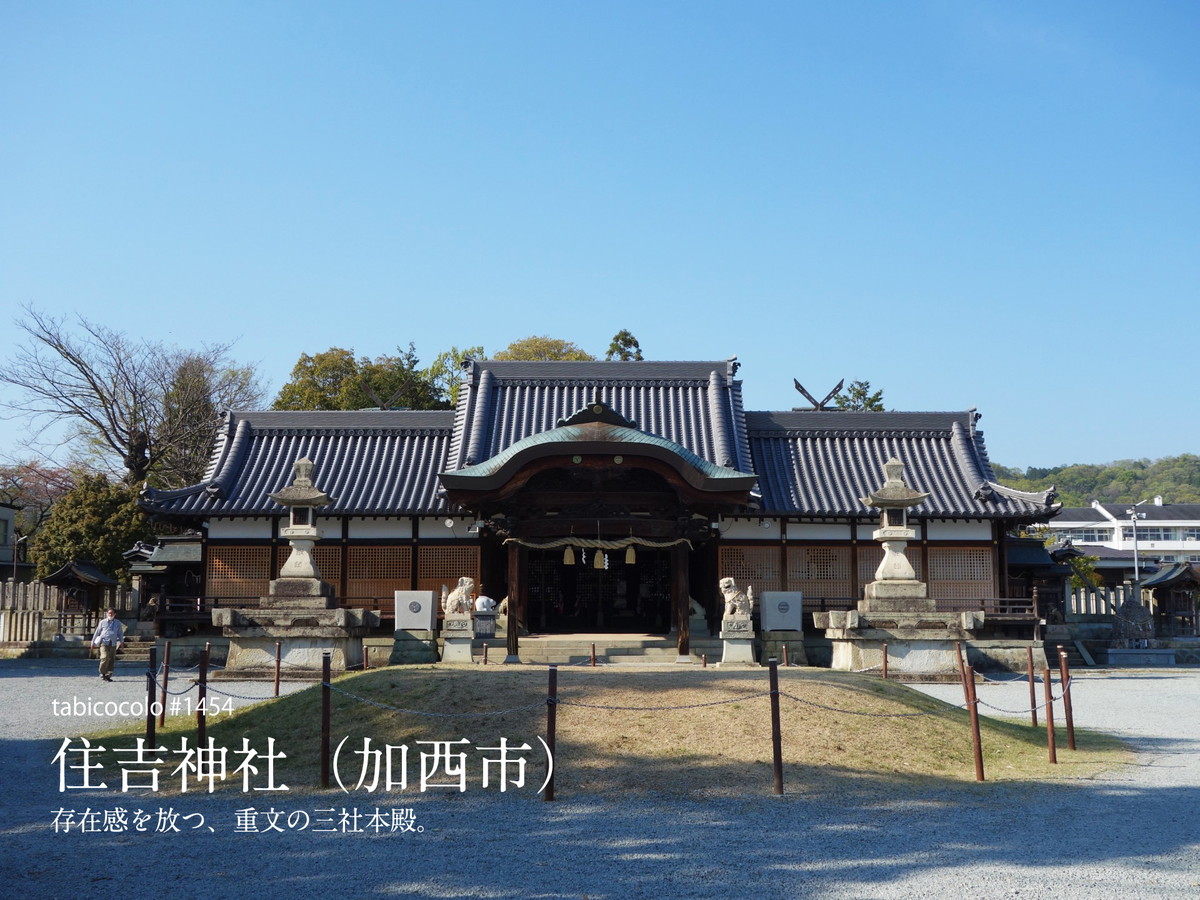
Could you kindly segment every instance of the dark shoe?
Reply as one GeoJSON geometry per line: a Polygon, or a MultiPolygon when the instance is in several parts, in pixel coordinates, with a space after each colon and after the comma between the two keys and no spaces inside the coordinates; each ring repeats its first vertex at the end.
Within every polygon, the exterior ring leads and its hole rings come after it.
{"type": "Polygon", "coordinates": [[[106,681],[111,683],[113,679],[112,679],[111,675],[105,675],[101,677],[106,681]]]}

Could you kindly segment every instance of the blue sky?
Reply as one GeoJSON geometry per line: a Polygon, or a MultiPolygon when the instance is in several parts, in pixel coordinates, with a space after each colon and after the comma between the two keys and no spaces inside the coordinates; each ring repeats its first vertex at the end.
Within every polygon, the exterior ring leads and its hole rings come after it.
{"type": "MultiPolygon", "coordinates": [[[[799,2],[49,3],[0,1],[0,312],[7,327],[27,303],[53,315],[81,315],[126,332],[184,346],[227,341],[277,389],[301,353],[341,346],[372,357],[414,342],[423,362],[453,345],[500,349],[518,337],[549,333],[602,355],[616,330],[631,329],[651,359],[740,359],[748,409],[805,406],[791,379],[822,395],[840,379],[869,379],[892,409],[979,409],[992,460],[1017,467],[1197,453],[1193,330],[1200,266],[1200,12],[1193,2],[799,2]]],[[[0,422],[0,457],[20,456],[21,424],[0,422]]]]}

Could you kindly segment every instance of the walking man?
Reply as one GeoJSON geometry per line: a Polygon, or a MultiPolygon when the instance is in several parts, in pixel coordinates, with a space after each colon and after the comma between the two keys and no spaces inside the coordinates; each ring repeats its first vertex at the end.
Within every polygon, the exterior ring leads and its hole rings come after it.
{"type": "Polygon", "coordinates": [[[106,613],[105,618],[98,623],[92,639],[92,646],[99,646],[100,654],[99,674],[101,678],[111,683],[117,650],[124,645],[124,626],[116,617],[116,608],[109,608],[106,613]]]}

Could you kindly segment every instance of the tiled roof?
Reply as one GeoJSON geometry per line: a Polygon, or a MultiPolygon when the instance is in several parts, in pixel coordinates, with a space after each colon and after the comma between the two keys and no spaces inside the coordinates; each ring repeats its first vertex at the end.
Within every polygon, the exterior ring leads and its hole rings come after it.
{"type": "MultiPolygon", "coordinates": [[[[1071,522],[1110,522],[1114,519],[1128,523],[1129,518],[1127,511],[1134,506],[1129,503],[1108,503],[1100,505],[1113,517],[1109,519],[1104,513],[1094,507],[1077,507],[1063,508],[1056,524],[1071,522]]],[[[1200,504],[1190,503],[1156,505],[1151,503],[1142,503],[1137,508],[1138,513],[1144,513],[1144,522],[1171,522],[1200,521],[1200,504]]]]}
{"type": "Polygon", "coordinates": [[[1158,572],[1142,582],[1142,587],[1150,589],[1175,585],[1177,583],[1188,583],[1195,584],[1200,583],[1200,576],[1190,563],[1183,562],[1162,567],[1158,572]]]}
{"type": "Polygon", "coordinates": [[[448,468],[454,470],[483,462],[533,434],[547,431],[597,398],[648,433],[679,444],[710,463],[752,473],[749,448],[744,429],[740,381],[733,379],[738,364],[730,360],[709,362],[514,362],[474,361],[464,373],[455,420],[455,437],[448,468]]]}
{"type": "Polygon", "coordinates": [[[293,482],[295,461],[306,456],[314,462],[313,479],[320,489],[333,496],[333,503],[319,510],[322,515],[386,515],[441,511],[445,504],[438,498],[436,474],[444,468],[454,416],[450,411],[395,411],[367,410],[350,412],[260,412],[228,413],[203,483],[177,491],[144,490],[142,503],[153,512],[183,515],[278,515],[283,509],[268,497],[293,482]]]}
{"type": "Polygon", "coordinates": [[[912,487],[931,496],[913,509],[914,516],[1027,520],[1049,517],[1057,507],[1052,496],[1014,491],[996,483],[973,412],[907,413],[798,410],[788,413],[746,413],[747,431],[763,497],[763,511],[806,516],[875,516],[860,500],[884,481],[883,465],[893,455],[906,465],[905,481],[912,487]]]}
{"type": "Polygon", "coordinates": [[[550,431],[597,398],[634,424],[646,441],[676,444],[706,464],[758,477],[763,512],[816,517],[874,516],[858,499],[883,484],[883,463],[893,455],[906,464],[909,486],[932,495],[913,511],[919,516],[1030,520],[1047,518],[1057,507],[1049,495],[1016,492],[996,484],[973,413],[859,413],[839,411],[744,412],[736,362],[471,362],[466,369],[456,411],[244,412],[227,414],[202,483],[177,491],[145,490],[142,504],[151,511],[175,516],[278,515],[283,509],[269,497],[292,482],[295,461],[305,455],[314,463],[313,481],[335,501],[320,511],[325,515],[376,515],[439,514],[448,508],[439,494],[438,473],[453,473],[494,459],[514,445],[550,431]]]}

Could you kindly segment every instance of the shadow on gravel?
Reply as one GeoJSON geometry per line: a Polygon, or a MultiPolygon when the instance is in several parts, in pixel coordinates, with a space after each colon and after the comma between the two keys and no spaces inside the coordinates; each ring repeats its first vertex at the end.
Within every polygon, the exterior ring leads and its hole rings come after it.
{"type": "MultiPolygon", "coordinates": [[[[825,768],[790,766],[785,776],[793,792],[773,798],[768,781],[756,795],[694,799],[667,798],[650,793],[626,796],[576,795],[551,804],[539,801],[530,791],[393,793],[158,794],[120,791],[120,773],[105,772],[108,791],[58,791],[57,740],[0,741],[7,790],[0,792],[0,876],[24,898],[64,896],[123,897],[168,890],[172,897],[264,896],[307,897],[319,890],[337,896],[447,898],[581,898],[776,896],[783,886],[789,896],[860,895],[921,873],[943,871],[948,878],[985,864],[1017,871],[1024,867],[1141,866],[1140,857],[1195,853],[1200,788],[1150,788],[1099,783],[976,783],[934,778],[898,782],[825,768]],[[373,809],[411,809],[420,832],[345,832],[342,810],[358,811],[360,827],[373,809]],[[56,809],[96,812],[97,831],[54,832],[56,809]],[[139,810],[147,816],[147,832],[103,830],[104,817],[119,811],[130,824],[139,810]],[[93,880],[95,859],[107,860],[120,871],[115,880],[93,880]],[[239,811],[253,808],[257,833],[238,833],[239,811]],[[337,833],[319,833],[311,823],[328,815],[337,833]],[[176,829],[159,830],[162,810],[176,816],[176,829]],[[292,815],[311,824],[305,829],[291,828],[292,815]]],[[[649,785],[665,762],[631,757],[623,763],[643,767],[649,785]]],[[[1162,740],[1160,750],[1194,752],[1193,742],[1162,740]]],[[[721,777],[720,767],[708,767],[703,777],[721,777]]]]}

